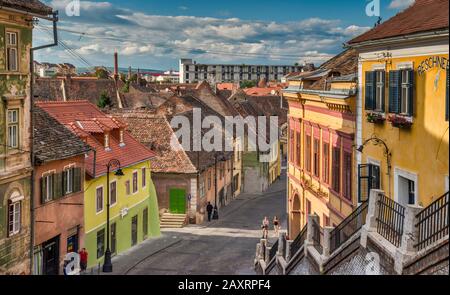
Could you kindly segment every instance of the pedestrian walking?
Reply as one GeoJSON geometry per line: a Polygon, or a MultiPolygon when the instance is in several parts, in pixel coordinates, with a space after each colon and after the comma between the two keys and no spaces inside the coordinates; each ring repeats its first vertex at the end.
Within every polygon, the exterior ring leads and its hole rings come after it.
{"type": "Polygon", "coordinates": [[[280,224],[280,222],[277,216],[274,216],[273,223],[275,237],[278,237],[279,231],[281,227],[280,224]]]}
{"type": "Polygon", "coordinates": [[[80,266],[81,272],[85,273],[87,269],[88,257],[88,253],[85,247],[81,249],[83,250],[79,251],[80,259],[80,266]]]}
{"type": "Polygon", "coordinates": [[[210,202],[208,202],[207,206],[206,210],[207,209],[208,218],[208,222],[212,221],[211,220],[212,214],[214,208],[210,202]]]}
{"type": "Polygon", "coordinates": [[[267,216],[263,218],[262,224],[261,226],[263,231],[263,237],[261,238],[266,239],[268,238],[269,224],[269,220],[267,216]]]}

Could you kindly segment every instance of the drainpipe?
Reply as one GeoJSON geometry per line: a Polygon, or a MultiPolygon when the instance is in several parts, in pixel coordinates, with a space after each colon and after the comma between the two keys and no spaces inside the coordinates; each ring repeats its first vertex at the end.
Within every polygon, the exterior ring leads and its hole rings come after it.
{"type": "MultiPolygon", "coordinates": [[[[34,243],[34,227],[35,211],[34,207],[35,177],[34,169],[35,157],[33,144],[34,138],[34,101],[33,89],[34,71],[34,51],[43,49],[53,47],[58,45],[57,24],[58,18],[58,11],[54,11],[51,18],[43,16],[29,13],[29,15],[39,18],[52,21],[53,23],[54,42],[51,44],[31,48],[30,53],[30,125],[31,129],[30,134],[30,156],[32,168],[31,177],[30,202],[31,213],[30,224],[30,272],[33,273],[33,265],[34,243]]],[[[10,8],[5,10],[11,10],[10,8]]],[[[1,7],[0,8],[5,9],[1,7]]]]}

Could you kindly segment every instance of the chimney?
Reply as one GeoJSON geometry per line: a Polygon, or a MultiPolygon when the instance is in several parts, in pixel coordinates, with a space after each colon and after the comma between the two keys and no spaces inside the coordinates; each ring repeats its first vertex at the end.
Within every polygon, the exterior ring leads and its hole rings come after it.
{"type": "Polygon", "coordinates": [[[105,151],[111,151],[110,144],[110,134],[109,132],[105,132],[104,135],[104,143],[105,151]]]}
{"type": "Polygon", "coordinates": [[[116,82],[117,82],[119,78],[119,74],[118,59],[118,55],[117,51],[115,51],[114,56],[114,78],[116,82]]]}

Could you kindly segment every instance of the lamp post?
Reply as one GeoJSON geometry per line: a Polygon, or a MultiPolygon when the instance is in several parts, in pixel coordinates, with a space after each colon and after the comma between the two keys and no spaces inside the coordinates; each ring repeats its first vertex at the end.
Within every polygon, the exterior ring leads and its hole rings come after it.
{"type": "Polygon", "coordinates": [[[112,167],[118,167],[115,174],[117,176],[123,176],[124,174],[121,168],[121,166],[120,161],[116,159],[113,159],[109,161],[110,162],[106,165],[107,169],[107,220],[106,224],[107,230],[107,241],[104,261],[103,268],[103,272],[108,273],[112,273],[113,269],[111,258],[110,241],[110,186],[109,177],[110,171],[112,167]]]}
{"type": "Polygon", "coordinates": [[[370,139],[365,140],[363,144],[356,149],[358,152],[362,153],[364,149],[364,148],[369,142],[373,142],[375,146],[382,145],[384,148],[384,153],[386,157],[387,165],[387,169],[388,169],[387,173],[389,185],[389,195],[391,195],[391,180],[390,178],[392,165],[391,162],[392,154],[385,141],[384,141],[375,135],[372,135],[370,139]]]}

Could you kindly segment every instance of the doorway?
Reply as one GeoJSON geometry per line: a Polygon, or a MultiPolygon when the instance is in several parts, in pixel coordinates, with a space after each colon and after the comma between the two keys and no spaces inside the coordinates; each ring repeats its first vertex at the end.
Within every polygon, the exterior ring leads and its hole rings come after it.
{"type": "Polygon", "coordinates": [[[113,255],[117,254],[117,244],[116,227],[117,229],[116,223],[112,223],[111,226],[111,254],[113,255]]]}
{"type": "Polygon", "coordinates": [[[133,246],[137,245],[138,239],[138,217],[137,215],[132,218],[131,231],[131,242],[132,246],[133,246]]]}
{"type": "Polygon", "coordinates": [[[48,241],[43,244],[43,274],[46,275],[58,275],[59,273],[59,236],[48,241]]]}
{"type": "Polygon", "coordinates": [[[395,171],[395,201],[403,206],[412,205],[418,205],[419,200],[418,199],[418,178],[416,174],[403,170],[397,168],[395,171]]]}
{"type": "Polygon", "coordinates": [[[170,213],[179,214],[185,214],[186,212],[186,191],[183,189],[170,189],[169,195],[170,195],[169,205],[169,209],[170,213]]]}

